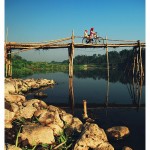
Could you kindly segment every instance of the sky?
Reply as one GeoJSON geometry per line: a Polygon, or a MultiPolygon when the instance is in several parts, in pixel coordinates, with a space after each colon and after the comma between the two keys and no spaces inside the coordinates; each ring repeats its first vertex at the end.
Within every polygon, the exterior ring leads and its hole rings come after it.
{"type": "MultiPolygon", "coordinates": [[[[8,29],[8,34],[7,41],[20,42],[40,42],[60,39],[62,38],[71,37],[73,29],[75,36],[82,36],[85,29],[89,31],[91,27],[94,27],[95,31],[97,31],[99,36],[106,37],[110,39],[129,40],[140,40],[145,42],[145,0],[81,0],[17,0],[5,0],[5,36],[8,29]]],[[[42,51],[44,50],[36,51],[34,50],[22,53],[19,54],[28,60],[39,61],[61,61],[68,58],[68,49],[52,49],[54,50],[42,51]]],[[[92,55],[95,53],[105,53],[105,49],[75,49],[75,55],[92,55]]],[[[80,39],[76,42],[81,42],[82,39],[80,39]]]]}

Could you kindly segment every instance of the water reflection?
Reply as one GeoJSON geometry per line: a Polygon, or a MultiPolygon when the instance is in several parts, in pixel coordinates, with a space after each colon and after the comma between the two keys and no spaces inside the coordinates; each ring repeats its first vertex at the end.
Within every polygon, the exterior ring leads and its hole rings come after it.
{"type": "Polygon", "coordinates": [[[141,78],[135,77],[133,77],[132,82],[132,84],[128,83],[127,85],[126,83],[128,91],[132,101],[133,105],[136,105],[139,110],[141,103],[140,105],[141,101],[142,93],[142,89],[143,85],[144,77],[139,77],[141,78]]]}
{"type": "Polygon", "coordinates": [[[71,78],[69,78],[69,102],[72,113],[73,115],[74,113],[74,94],[73,81],[73,77],[71,78]]]}
{"type": "MultiPolygon", "coordinates": [[[[141,107],[145,107],[145,104],[141,104],[142,90],[144,80],[143,76],[142,78],[138,78],[134,77],[132,79],[132,83],[131,81],[131,77],[130,77],[125,80],[126,79],[122,79],[122,82],[127,84],[126,85],[127,89],[131,98],[131,102],[130,104],[114,103],[109,102],[109,98],[110,82],[111,78],[108,77],[112,77],[107,74],[106,90],[106,94],[105,98],[104,103],[99,103],[101,104],[93,103],[95,102],[89,104],[88,109],[92,108],[97,109],[98,109],[102,107],[106,108],[106,114],[107,112],[107,108],[135,108],[139,109],[141,107]]],[[[72,111],[73,115],[75,107],[77,108],[83,108],[82,103],[78,104],[77,102],[76,107],[75,105],[74,90],[73,82],[73,78],[69,78],[69,101],[70,107],[72,111]]],[[[117,94],[119,93],[114,93],[117,94]]]]}

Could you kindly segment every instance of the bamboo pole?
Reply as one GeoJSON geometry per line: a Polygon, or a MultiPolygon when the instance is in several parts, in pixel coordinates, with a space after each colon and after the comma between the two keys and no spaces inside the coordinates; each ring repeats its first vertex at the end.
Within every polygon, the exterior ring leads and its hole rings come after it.
{"type": "Polygon", "coordinates": [[[86,100],[83,100],[83,109],[84,113],[83,114],[83,118],[86,119],[88,118],[87,111],[87,104],[86,100]]]}
{"type": "Polygon", "coordinates": [[[5,73],[6,79],[8,77],[12,77],[12,68],[11,55],[11,49],[9,49],[5,47],[5,73]]]}
{"type": "Polygon", "coordinates": [[[11,53],[11,48],[8,52],[8,77],[12,77],[12,66],[11,53]]]}
{"type": "Polygon", "coordinates": [[[74,31],[72,31],[72,41],[71,45],[68,49],[69,59],[69,77],[72,78],[73,76],[73,63],[74,49],[74,31]]]}
{"type": "Polygon", "coordinates": [[[139,71],[139,60],[138,51],[137,49],[136,60],[136,68],[137,66],[136,71],[136,75],[138,75],[139,71]]]}
{"type": "Polygon", "coordinates": [[[141,45],[140,40],[138,41],[139,47],[140,59],[139,57],[140,61],[139,59],[140,65],[140,75],[141,77],[144,76],[143,67],[142,62],[142,58],[141,45]]]}

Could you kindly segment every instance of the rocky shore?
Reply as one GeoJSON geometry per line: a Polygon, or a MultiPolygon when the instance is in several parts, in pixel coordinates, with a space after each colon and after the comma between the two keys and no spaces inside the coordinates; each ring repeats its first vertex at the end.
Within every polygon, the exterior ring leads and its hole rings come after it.
{"type": "MultiPolygon", "coordinates": [[[[8,150],[50,150],[54,149],[63,150],[91,150],[89,149],[98,150],[114,150],[114,147],[110,144],[108,140],[107,135],[111,136],[111,133],[118,138],[129,134],[128,128],[124,127],[119,127],[107,130],[106,132],[96,124],[87,122],[83,123],[79,118],[77,118],[71,114],[67,113],[66,111],[52,105],[47,105],[44,101],[37,99],[26,100],[26,99],[23,93],[28,91],[32,89],[36,89],[45,86],[51,86],[55,84],[54,80],[40,79],[28,79],[24,80],[20,79],[5,79],[5,149],[8,150]],[[122,132],[120,133],[120,129],[122,132]]],[[[127,150],[125,146],[123,149],[127,150]]]]}

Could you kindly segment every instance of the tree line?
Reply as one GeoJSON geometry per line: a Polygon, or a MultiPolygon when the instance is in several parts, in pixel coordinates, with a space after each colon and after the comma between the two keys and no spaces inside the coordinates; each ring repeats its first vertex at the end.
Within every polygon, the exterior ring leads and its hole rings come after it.
{"type": "MultiPolygon", "coordinates": [[[[55,72],[59,71],[66,72],[68,71],[68,60],[65,60],[61,62],[54,62],[56,61],[48,62],[36,62],[28,61],[20,56],[18,55],[14,55],[12,58],[12,70],[13,76],[17,77],[20,76],[24,76],[32,74],[36,72],[55,72]]],[[[85,70],[93,68],[105,69],[107,65],[106,56],[106,54],[103,55],[99,54],[94,54],[91,56],[83,55],[79,55],[74,58],[74,69],[85,70]]],[[[119,52],[115,51],[111,51],[108,53],[109,57],[109,63],[110,69],[115,69],[122,70],[126,69],[128,70],[132,67],[134,54],[133,52],[134,50],[133,49],[129,50],[125,49],[119,52]]],[[[142,56],[143,66],[145,66],[145,49],[142,49],[142,56]]]]}
{"type": "MultiPolygon", "coordinates": [[[[134,49],[129,50],[125,49],[119,52],[115,51],[112,51],[108,52],[109,58],[109,63],[110,67],[120,69],[125,68],[127,66],[132,66],[133,61],[134,53],[133,54],[134,49]]],[[[103,55],[99,54],[93,54],[93,56],[81,55],[76,56],[74,59],[74,65],[98,65],[105,68],[107,63],[106,56],[106,54],[103,55]]],[[[142,52],[142,56],[143,66],[145,66],[145,50],[143,47],[142,52]]],[[[61,63],[68,63],[68,60],[66,60],[61,63]]]]}

